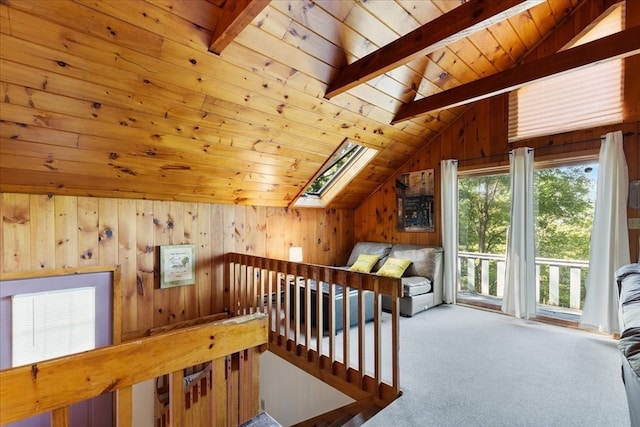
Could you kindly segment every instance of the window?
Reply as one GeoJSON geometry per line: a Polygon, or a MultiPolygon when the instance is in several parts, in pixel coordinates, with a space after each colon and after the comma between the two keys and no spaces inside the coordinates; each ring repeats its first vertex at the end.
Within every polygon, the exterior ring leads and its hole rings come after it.
{"type": "Polygon", "coordinates": [[[580,314],[584,304],[586,279],[588,272],[590,245],[590,238],[593,222],[598,165],[596,160],[573,164],[551,165],[539,165],[534,172],[534,190],[536,194],[536,278],[538,311],[571,314],[580,314]]]}
{"type": "Polygon", "coordinates": [[[12,301],[12,366],[19,366],[87,350],[95,348],[95,287],[86,287],[74,289],[13,295],[12,301]]]}
{"type": "Polygon", "coordinates": [[[510,179],[508,174],[503,173],[498,174],[475,176],[460,176],[458,181],[459,201],[459,246],[460,290],[466,298],[474,294],[478,294],[488,297],[502,298],[504,286],[504,262],[506,250],[510,211],[510,179]]]}
{"type": "Polygon", "coordinates": [[[376,156],[377,150],[360,145],[352,141],[347,139],[342,144],[329,160],[324,165],[300,198],[295,202],[294,206],[311,207],[324,207],[376,156]]]}
{"type": "MultiPolygon", "coordinates": [[[[536,271],[536,299],[539,314],[574,320],[583,308],[590,247],[590,235],[593,221],[598,165],[595,159],[583,157],[560,162],[537,162],[534,174],[535,209],[536,271]]],[[[510,179],[508,174],[495,174],[479,175],[477,170],[474,175],[460,174],[459,179],[459,278],[458,299],[498,308],[501,302],[505,285],[505,266],[508,228],[510,224],[510,179]]]]}
{"type": "MultiPolygon", "coordinates": [[[[509,142],[517,140],[603,125],[621,122],[623,118],[623,59],[618,59],[584,67],[523,86],[509,95],[509,142]]],[[[566,49],[598,39],[623,30],[624,4],[618,4],[609,9],[589,28],[564,48],[566,49]]]]}

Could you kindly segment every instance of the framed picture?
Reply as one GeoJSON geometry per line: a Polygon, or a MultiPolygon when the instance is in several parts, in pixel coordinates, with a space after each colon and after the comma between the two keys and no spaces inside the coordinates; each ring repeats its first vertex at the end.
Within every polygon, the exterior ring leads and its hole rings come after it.
{"type": "Polygon", "coordinates": [[[183,245],[169,245],[160,247],[160,288],[167,288],[179,286],[195,284],[195,245],[189,244],[183,245]]]}
{"type": "Polygon", "coordinates": [[[400,231],[413,232],[432,232],[435,230],[434,223],[434,169],[399,174],[396,178],[397,214],[397,229],[400,231]]]}

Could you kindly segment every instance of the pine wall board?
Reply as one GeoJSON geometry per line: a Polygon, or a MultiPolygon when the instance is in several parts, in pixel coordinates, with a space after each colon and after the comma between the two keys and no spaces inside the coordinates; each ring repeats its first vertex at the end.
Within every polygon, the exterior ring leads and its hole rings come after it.
{"type": "Polygon", "coordinates": [[[289,246],[303,246],[304,262],[339,266],[344,263],[353,244],[353,212],[347,210],[296,209],[184,202],[99,198],[52,195],[1,193],[0,204],[3,220],[0,229],[1,273],[26,273],[59,268],[120,265],[122,280],[122,329],[125,334],[224,311],[223,256],[225,252],[238,252],[287,260],[289,246]],[[196,285],[159,290],[159,245],[192,243],[196,245],[196,285]]]}

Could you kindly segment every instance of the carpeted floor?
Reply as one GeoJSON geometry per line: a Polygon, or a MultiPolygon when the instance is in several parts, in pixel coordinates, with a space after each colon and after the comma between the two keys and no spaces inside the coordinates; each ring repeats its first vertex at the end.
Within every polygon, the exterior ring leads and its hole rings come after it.
{"type": "Polygon", "coordinates": [[[364,424],[368,427],[409,426],[497,426],[629,427],[628,409],[620,374],[620,360],[615,341],[609,337],[577,330],[520,319],[468,307],[443,305],[418,314],[411,318],[401,318],[400,331],[401,388],[404,395],[364,424]]]}

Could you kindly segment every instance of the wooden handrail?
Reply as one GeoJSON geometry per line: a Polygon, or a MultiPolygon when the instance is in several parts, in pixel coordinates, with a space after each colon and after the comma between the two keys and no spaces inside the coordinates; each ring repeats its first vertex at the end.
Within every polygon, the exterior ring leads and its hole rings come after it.
{"type": "MultiPolygon", "coordinates": [[[[69,405],[113,391],[121,391],[118,396],[118,408],[122,405],[125,413],[130,413],[131,397],[131,385],[169,373],[181,373],[184,368],[209,361],[220,359],[267,343],[267,317],[261,314],[254,314],[181,329],[116,345],[99,348],[94,350],[0,371],[0,398],[2,405],[0,424],[4,424],[49,411],[53,411],[53,419],[59,418],[63,419],[58,425],[64,425],[69,405]]],[[[120,410],[117,416],[119,425],[131,425],[131,418],[123,419],[120,410]]]]}
{"type": "Polygon", "coordinates": [[[385,404],[399,396],[399,298],[402,292],[401,279],[361,273],[327,266],[292,262],[236,253],[226,253],[225,258],[225,295],[229,296],[225,303],[232,316],[260,312],[269,316],[269,338],[268,349],[286,360],[357,400],[372,397],[385,404]],[[390,335],[383,340],[381,295],[389,295],[391,300],[390,325],[383,331],[390,335]],[[365,310],[373,311],[373,327],[365,328],[365,310]],[[392,359],[389,363],[382,363],[383,353],[392,359]],[[326,296],[321,298],[318,292],[323,286],[326,296]],[[357,357],[351,357],[351,348],[357,349],[357,357]],[[336,309],[336,300],[341,302],[342,310],[336,309]],[[390,383],[384,381],[384,374],[390,375],[390,383]],[[338,330],[342,331],[341,340],[337,334],[338,330]],[[350,319],[353,312],[357,319],[350,319]]]}

